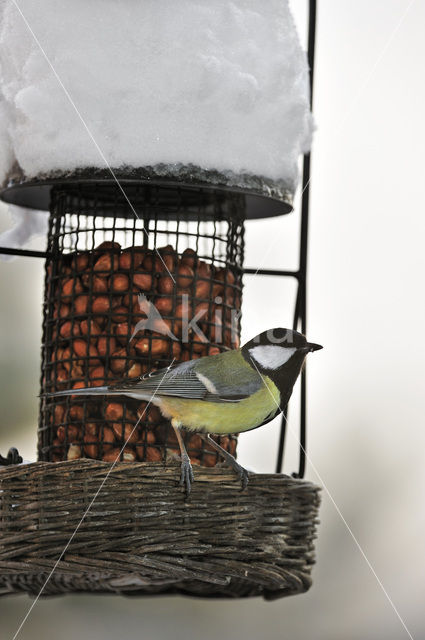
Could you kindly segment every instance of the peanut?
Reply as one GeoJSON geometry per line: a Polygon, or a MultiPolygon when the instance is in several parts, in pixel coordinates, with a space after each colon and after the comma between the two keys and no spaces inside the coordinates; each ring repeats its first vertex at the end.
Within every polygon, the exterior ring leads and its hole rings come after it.
{"type": "Polygon", "coordinates": [[[53,413],[54,421],[57,424],[62,422],[64,418],[65,409],[64,405],[55,405],[53,413]]]}
{"type": "Polygon", "coordinates": [[[73,256],[72,261],[72,268],[77,271],[83,271],[88,267],[89,261],[89,257],[87,252],[83,252],[81,253],[77,253],[73,256]]]}
{"type": "Polygon", "coordinates": [[[84,407],[80,405],[75,405],[74,403],[69,409],[68,414],[70,419],[76,421],[83,421],[84,419],[84,407]]]}
{"type": "Polygon", "coordinates": [[[125,371],[127,363],[127,353],[125,348],[122,348],[115,351],[112,355],[110,359],[110,368],[113,373],[121,373],[125,371]]]}
{"type": "Polygon", "coordinates": [[[81,458],[81,447],[78,445],[74,444],[70,444],[67,454],[67,460],[73,460],[81,458]]]}
{"type": "Polygon", "coordinates": [[[207,467],[211,467],[215,466],[217,461],[217,457],[215,453],[204,453],[201,459],[202,461],[202,465],[207,467]]]}
{"type": "Polygon", "coordinates": [[[194,272],[190,266],[182,264],[178,267],[178,271],[176,281],[177,287],[181,289],[186,289],[192,284],[194,276],[194,272]]]}
{"type": "Polygon", "coordinates": [[[119,259],[117,255],[113,254],[112,255],[108,253],[109,254],[103,254],[96,262],[94,266],[94,271],[99,272],[111,272],[117,269],[119,265],[119,259]]]}
{"type": "MultiPolygon", "coordinates": [[[[97,357],[98,353],[96,347],[85,340],[81,339],[74,340],[72,345],[74,353],[80,358],[88,357],[93,358],[97,357]]],[[[94,365],[94,362],[90,363],[94,365]]]]}
{"type": "Polygon", "coordinates": [[[166,246],[159,249],[158,252],[163,260],[168,270],[171,272],[173,271],[176,265],[177,259],[177,254],[173,247],[170,244],[166,246]]]}
{"type": "Polygon", "coordinates": [[[188,266],[192,269],[194,269],[196,265],[197,260],[197,256],[196,252],[192,249],[191,248],[187,248],[183,253],[180,260],[181,264],[184,264],[188,266]]]}
{"type": "Polygon", "coordinates": [[[206,280],[202,280],[200,279],[196,281],[195,290],[195,297],[201,299],[207,299],[211,296],[209,296],[210,288],[210,281],[206,280]]]}
{"type": "Polygon", "coordinates": [[[228,436],[221,436],[219,439],[219,443],[223,448],[227,450],[228,449],[229,441],[229,440],[228,436]]]}
{"type": "Polygon", "coordinates": [[[58,368],[56,372],[56,381],[58,385],[64,385],[68,380],[68,372],[63,368],[58,368]]]}
{"type": "Polygon", "coordinates": [[[90,334],[91,338],[99,336],[101,333],[101,329],[97,323],[93,320],[89,320],[85,319],[80,322],[81,334],[86,337],[90,334]]]}
{"type": "Polygon", "coordinates": [[[158,273],[165,271],[164,264],[160,257],[154,252],[152,251],[146,255],[146,256],[143,260],[142,265],[143,269],[149,272],[158,273]]]}
{"type": "Polygon", "coordinates": [[[176,359],[177,360],[179,359],[181,354],[182,348],[180,343],[176,341],[174,341],[173,340],[171,349],[172,353],[172,357],[176,359]]]}
{"type": "Polygon", "coordinates": [[[121,323],[127,321],[129,314],[129,312],[127,308],[123,306],[118,306],[114,311],[111,317],[112,321],[116,323],[121,323]]]}
{"type": "Polygon", "coordinates": [[[222,284],[214,283],[212,287],[211,297],[214,301],[217,297],[221,297],[223,295],[224,289],[223,285],[222,284]]]}
{"type": "Polygon", "coordinates": [[[129,423],[115,423],[111,426],[115,435],[116,439],[127,443],[134,444],[138,441],[139,436],[138,435],[137,428],[135,428],[133,424],[129,423]]]}
{"type": "Polygon", "coordinates": [[[111,449],[115,442],[115,435],[114,430],[107,426],[103,426],[103,428],[101,431],[101,437],[103,444],[103,450],[106,451],[111,449]]]}
{"type": "Polygon", "coordinates": [[[152,287],[152,275],[149,273],[145,273],[137,272],[133,274],[133,284],[141,290],[146,291],[150,291],[152,287]]]}
{"type": "Polygon", "coordinates": [[[97,343],[97,349],[100,356],[103,357],[107,356],[109,350],[109,354],[113,353],[116,349],[116,341],[114,337],[99,336],[97,343]]]}
{"type": "MultiPolygon", "coordinates": [[[[86,386],[84,382],[82,381],[78,382],[76,382],[72,385],[72,389],[80,389],[85,387],[86,386]]],[[[74,400],[78,399],[78,396],[74,395],[70,395],[71,401],[74,400]]]]}
{"type": "Polygon", "coordinates": [[[167,294],[168,295],[172,293],[174,288],[174,283],[172,279],[169,275],[161,275],[158,280],[158,291],[163,294],[167,294]]]}
{"type": "Polygon", "coordinates": [[[196,268],[197,274],[206,278],[210,278],[211,276],[211,269],[210,265],[205,262],[201,260],[199,260],[199,261],[196,268]]]}
{"type": "Polygon", "coordinates": [[[138,290],[134,288],[132,293],[128,293],[124,296],[122,301],[124,306],[128,307],[129,309],[132,308],[133,313],[141,313],[139,308],[138,299],[138,290]]]}
{"type": "Polygon", "coordinates": [[[119,265],[121,269],[126,270],[133,269],[137,269],[141,264],[147,252],[147,250],[143,247],[130,247],[123,250],[119,260],[119,265]]]}
{"type": "Polygon", "coordinates": [[[91,435],[87,433],[84,436],[84,453],[91,458],[97,458],[99,454],[99,446],[92,441],[97,440],[97,436],[91,435]]]}
{"type": "Polygon", "coordinates": [[[79,278],[73,279],[72,278],[67,280],[63,283],[62,290],[62,299],[66,301],[70,300],[71,296],[76,296],[82,292],[83,288],[81,282],[79,278]]]}
{"type": "Polygon", "coordinates": [[[118,273],[111,276],[109,280],[109,286],[112,291],[117,292],[126,292],[129,288],[129,278],[126,274],[118,273]]]}
{"type": "Polygon", "coordinates": [[[77,425],[69,424],[65,426],[62,425],[57,428],[57,435],[60,441],[63,442],[66,440],[72,443],[79,442],[81,438],[81,429],[77,425]]]}
{"type": "Polygon", "coordinates": [[[102,295],[98,295],[93,297],[92,304],[92,312],[95,314],[100,314],[108,312],[110,308],[109,299],[107,296],[102,295]]]}
{"type": "Polygon", "coordinates": [[[63,448],[62,443],[58,438],[54,438],[52,443],[54,447],[61,451],[63,451],[63,448]]]}
{"type": "Polygon", "coordinates": [[[172,296],[165,296],[160,298],[156,298],[154,304],[157,309],[161,315],[170,315],[172,312],[173,304],[173,300],[172,296]]]}
{"type": "Polygon", "coordinates": [[[91,272],[87,274],[83,274],[82,279],[83,283],[85,287],[91,289],[95,293],[108,293],[108,286],[106,277],[97,276],[91,272]]]}
{"type": "Polygon", "coordinates": [[[92,387],[96,387],[104,385],[105,381],[105,371],[103,366],[99,366],[92,368],[89,372],[90,382],[90,386],[92,387]]]}
{"type": "MultiPolygon", "coordinates": [[[[150,405],[148,410],[147,411],[147,418],[149,425],[154,425],[160,422],[161,420],[161,414],[159,408],[154,405],[150,405]]],[[[146,413],[145,415],[146,418],[146,413]]]]}
{"type": "Polygon", "coordinates": [[[59,306],[59,310],[56,305],[53,314],[53,318],[55,319],[59,318],[63,319],[69,315],[71,310],[69,305],[67,304],[62,304],[59,306]]]}
{"type": "Polygon", "coordinates": [[[157,447],[149,446],[146,449],[145,456],[145,460],[151,462],[158,462],[162,460],[162,453],[157,447]]]}
{"type": "Polygon", "coordinates": [[[136,362],[132,365],[128,371],[128,374],[127,374],[129,378],[137,378],[141,376],[142,374],[142,366],[141,364],[136,362]]]}
{"type": "Polygon", "coordinates": [[[59,332],[61,337],[66,338],[72,337],[71,336],[71,335],[75,336],[79,336],[80,334],[79,322],[66,321],[62,325],[59,332]]]}
{"type": "Polygon", "coordinates": [[[194,358],[195,360],[195,354],[200,354],[205,355],[208,348],[207,343],[208,341],[206,337],[201,335],[201,337],[200,337],[196,335],[192,343],[192,347],[194,354],[193,360],[194,358]]]}
{"type": "Polygon", "coordinates": [[[185,317],[188,318],[190,314],[191,306],[188,302],[189,301],[185,301],[181,303],[180,303],[176,306],[175,313],[175,317],[177,318],[181,318],[185,317]]]}
{"type": "Polygon", "coordinates": [[[72,364],[71,368],[70,377],[72,379],[78,378],[76,379],[83,378],[83,370],[81,366],[79,364],[75,363],[70,363],[72,364]]]}
{"type": "Polygon", "coordinates": [[[235,283],[235,276],[231,270],[230,269],[220,268],[215,273],[214,279],[224,283],[226,284],[230,284],[231,285],[235,283]]]}
{"type": "Polygon", "coordinates": [[[217,355],[221,352],[219,348],[219,347],[209,345],[208,348],[207,354],[208,356],[217,355]]]}
{"type": "Polygon", "coordinates": [[[105,418],[110,421],[114,421],[121,420],[123,416],[123,407],[121,404],[117,403],[110,403],[106,406],[105,413],[105,418]]]}
{"type": "Polygon", "coordinates": [[[152,337],[139,339],[135,344],[135,348],[142,353],[150,353],[155,356],[156,355],[160,355],[168,352],[169,348],[169,341],[158,334],[153,334],[152,337]]]}
{"type": "Polygon", "coordinates": [[[71,352],[69,348],[65,348],[67,349],[62,350],[62,352],[59,359],[59,349],[58,352],[58,360],[61,360],[61,366],[65,368],[68,371],[70,371],[72,367],[71,358],[71,352]]]}
{"type": "Polygon", "coordinates": [[[122,322],[117,324],[115,328],[115,334],[116,338],[120,343],[125,345],[129,340],[134,330],[134,327],[126,322],[122,322]]]}
{"type": "Polygon", "coordinates": [[[118,242],[112,241],[104,241],[93,250],[96,252],[108,250],[112,250],[116,252],[120,252],[121,246],[118,242]]]}
{"type": "MultiPolygon", "coordinates": [[[[108,462],[112,462],[119,461],[121,452],[120,448],[114,448],[108,451],[103,455],[102,460],[108,462]]],[[[125,447],[122,455],[123,462],[132,462],[136,460],[136,455],[133,449],[125,447]]]]}
{"type": "Polygon", "coordinates": [[[151,430],[146,430],[144,435],[143,433],[143,437],[146,438],[146,442],[149,444],[155,444],[156,440],[156,438],[155,433],[151,430]]]}
{"type": "Polygon", "coordinates": [[[200,436],[196,434],[195,434],[190,437],[190,438],[187,444],[188,449],[193,449],[198,450],[202,449],[203,443],[203,442],[200,436]]]}
{"type": "Polygon", "coordinates": [[[93,440],[96,440],[98,435],[98,424],[93,422],[87,422],[85,425],[85,433],[90,435],[93,436],[93,440]]]}
{"type": "Polygon", "coordinates": [[[74,307],[77,314],[84,314],[87,312],[88,302],[88,298],[87,294],[85,294],[78,296],[74,301],[74,307]]]}

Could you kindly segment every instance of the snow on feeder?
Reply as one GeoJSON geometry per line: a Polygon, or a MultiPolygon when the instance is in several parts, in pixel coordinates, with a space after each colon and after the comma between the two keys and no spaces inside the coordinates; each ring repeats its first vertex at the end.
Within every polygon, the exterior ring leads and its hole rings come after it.
{"type": "MultiPolygon", "coordinates": [[[[74,3],[61,32],[52,3],[30,19],[67,88],[68,99],[26,28],[10,6],[4,7],[2,36],[11,62],[2,69],[2,108],[7,126],[0,133],[3,144],[3,201],[24,207],[49,210],[44,301],[41,390],[37,463],[20,466],[18,453],[12,449],[0,476],[2,513],[7,535],[0,542],[0,589],[4,594],[19,591],[48,594],[76,591],[92,591],[147,594],[169,592],[206,596],[261,596],[272,598],[303,592],[310,587],[319,489],[303,479],[305,447],[305,376],[302,385],[301,459],[297,477],[275,474],[252,475],[247,489],[241,493],[238,480],[196,433],[183,436],[196,474],[189,501],[179,485],[178,447],[172,429],[155,408],[128,398],[45,398],[45,392],[101,385],[125,377],[132,379],[158,367],[239,347],[245,223],[251,218],[289,213],[297,180],[298,153],[308,150],[311,128],[308,93],[308,70],[286,1],[253,4],[249,12],[237,3],[214,1],[207,9],[185,0],[171,11],[155,5],[116,4],[105,12],[100,2],[84,3],[74,3]],[[102,25],[95,35],[89,25],[102,10],[102,25]],[[99,489],[100,509],[89,508],[99,489]],[[109,70],[111,83],[97,83],[109,70]],[[81,115],[68,96],[77,96],[81,115]],[[71,74],[68,59],[80,72],[71,74]]],[[[267,274],[296,276],[299,286],[294,328],[305,330],[305,281],[308,201],[304,200],[300,270],[267,274]]],[[[230,454],[236,455],[236,436],[216,438],[230,454]]],[[[37,252],[3,249],[5,253],[41,255],[37,252]]],[[[314,34],[314,2],[310,2],[311,30],[314,34]]],[[[284,447],[281,437],[278,472],[284,447]]]]}

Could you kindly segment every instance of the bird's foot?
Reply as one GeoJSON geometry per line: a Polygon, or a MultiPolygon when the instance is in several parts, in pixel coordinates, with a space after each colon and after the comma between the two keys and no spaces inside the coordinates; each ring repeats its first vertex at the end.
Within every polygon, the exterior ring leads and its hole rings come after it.
{"type": "Polygon", "coordinates": [[[243,491],[247,487],[249,480],[249,475],[247,470],[238,463],[234,457],[226,450],[208,435],[200,434],[200,437],[211,447],[217,450],[223,458],[232,468],[238,475],[241,481],[241,490],[243,491]]]}
{"type": "Polygon", "coordinates": [[[180,485],[184,486],[185,488],[186,497],[188,497],[190,493],[192,484],[194,480],[194,476],[192,467],[189,456],[187,454],[183,454],[181,458],[181,468],[180,485]]]}
{"type": "Polygon", "coordinates": [[[236,473],[238,474],[241,481],[241,491],[245,490],[249,482],[249,475],[247,470],[238,463],[237,464],[236,459],[232,465],[232,466],[236,473]]]}

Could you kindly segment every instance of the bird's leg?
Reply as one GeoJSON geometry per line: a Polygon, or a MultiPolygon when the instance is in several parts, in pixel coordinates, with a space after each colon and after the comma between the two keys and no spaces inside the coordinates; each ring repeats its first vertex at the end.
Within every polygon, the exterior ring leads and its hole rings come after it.
{"type": "Polygon", "coordinates": [[[206,442],[218,451],[220,454],[239,476],[241,480],[242,486],[242,490],[245,489],[249,481],[249,476],[247,470],[238,463],[234,457],[210,437],[209,434],[203,434],[199,433],[198,435],[206,442]]]}
{"type": "Polygon", "coordinates": [[[185,486],[186,496],[190,494],[191,489],[191,485],[194,479],[194,477],[190,459],[187,453],[182,436],[180,431],[181,423],[178,421],[173,419],[171,422],[172,426],[174,429],[179,446],[181,455],[181,473],[180,484],[185,486]]]}

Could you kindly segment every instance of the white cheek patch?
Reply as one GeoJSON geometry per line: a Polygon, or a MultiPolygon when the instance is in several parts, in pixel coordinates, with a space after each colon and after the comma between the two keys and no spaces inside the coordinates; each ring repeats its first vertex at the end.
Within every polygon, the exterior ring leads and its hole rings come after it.
{"type": "Polygon", "coordinates": [[[285,364],[292,356],[296,352],[296,348],[283,347],[276,345],[260,345],[250,349],[249,352],[252,358],[263,368],[273,370],[278,368],[285,364]]]}

